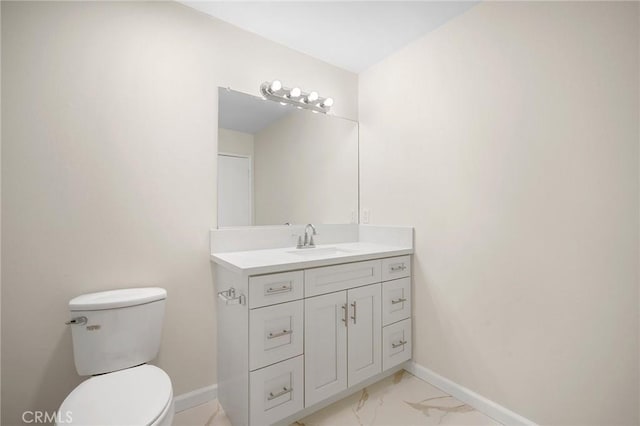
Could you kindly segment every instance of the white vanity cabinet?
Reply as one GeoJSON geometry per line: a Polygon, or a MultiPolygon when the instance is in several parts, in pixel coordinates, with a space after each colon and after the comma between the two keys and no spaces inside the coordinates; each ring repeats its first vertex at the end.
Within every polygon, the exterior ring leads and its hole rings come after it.
{"type": "Polygon", "coordinates": [[[305,395],[307,405],[312,405],[346,389],[347,385],[347,303],[345,291],[341,291],[311,298],[305,300],[305,351],[306,355],[305,374],[305,395]]]}
{"type": "Polygon", "coordinates": [[[382,371],[381,335],[381,285],[378,283],[305,299],[305,402],[309,406],[321,401],[341,391],[357,384],[377,374],[382,371]]]}
{"type": "Polygon", "coordinates": [[[330,400],[355,390],[366,381],[383,375],[411,358],[411,256],[396,256],[384,258],[257,275],[244,274],[216,265],[216,278],[219,296],[218,311],[218,399],[234,425],[268,425],[308,414],[330,400]]]}

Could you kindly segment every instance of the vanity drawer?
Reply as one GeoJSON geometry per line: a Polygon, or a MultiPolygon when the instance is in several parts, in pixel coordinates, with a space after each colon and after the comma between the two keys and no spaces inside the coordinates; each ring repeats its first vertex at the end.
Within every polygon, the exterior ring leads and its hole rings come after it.
{"type": "Polygon", "coordinates": [[[304,408],[304,369],[303,356],[299,356],[250,373],[250,424],[256,426],[269,425],[291,415],[304,408]]]}
{"type": "Polygon", "coordinates": [[[402,363],[403,362],[411,359],[412,346],[411,341],[412,334],[411,327],[411,319],[407,319],[402,321],[392,324],[383,328],[383,355],[383,371],[402,363]]]}
{"type": "Polygon", "coordinates": [[[302,271],[289,272],[249,277],[249,308],[252,309],[273,304],[286,302],[299,299],[302,299],[304,290],[303,281],[304,275],[302,271]]]}
{"type": "Polygon", "coordinates": [[[308,297],[338,291],[353,287],[376,283],[381,281],[381,260],[373,260],[371,261],[358,262],[352,263],[304,270],[305,294],[308,297]]]}
{"type": "Polygon", "coordinates": [[[304,341],[303,337],[304,329],[304,300],[290,302],[256,309],[250,311],[249,336],[249,366],[252,371],[303,353],[304,341]]]}
{"type": "Polygon", "coordinates": [[[387,281],[410,276],[411,272],[411,259],[410,255],[396,257],[383,259],[382,260],[382,281],[387,281]]]}
{"type": "Polygon", "coordinates": [[[382,318],[383,326],[385,326],[410,317],[411,313],[411,278],[407,277],[396,280],[384,282],[382,284],[382,318]]]}

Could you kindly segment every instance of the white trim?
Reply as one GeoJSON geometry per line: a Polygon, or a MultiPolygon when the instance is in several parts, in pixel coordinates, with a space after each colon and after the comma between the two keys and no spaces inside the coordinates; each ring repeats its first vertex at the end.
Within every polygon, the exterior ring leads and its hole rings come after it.
{"type": "MultiPolygon", "coordinates": [[[[403,368],[410,373],[438,388],[457,399],[471,406],[486,415],[505,425],[514,425],[537,426],[536,423],[452,381],[413,361],[408,362],[374,377],[364,382],[337,395],[295,414],[295,417],[300,418],[301,413],[306,415],[339,400],[356,391],[395,372],[403,368]]],[[[176,396],[174,400],[176,413],[186,410],[211,401],[217,398],[217,383],[209,386],[176,396]]]]}
{"type": "Polygon", "coordinates": [[[405,367],[408,372],[421,379],[435,386],[457,399],[471,406],[484,414],[505,425],[517,425],[536,426],[536,423],[482,396],[473,391],[458,384],[411,360],[405,367]]]}
{"type": "Polygon", "coordinates": [[[217,398],[217,383],[209,386],[205,387],[186,393],[174,397],[175,408],[174,412],[177,413],[194,407],[211,401],[217,398]]]}

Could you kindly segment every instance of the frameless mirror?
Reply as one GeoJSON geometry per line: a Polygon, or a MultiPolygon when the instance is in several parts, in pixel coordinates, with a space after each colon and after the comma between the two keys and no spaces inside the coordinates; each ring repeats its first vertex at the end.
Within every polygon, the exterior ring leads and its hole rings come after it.
{"type": "Polygon", "coordinates": [[[219,92],[218,169],[218,227],[318,223],[338,224],[356,222],[358,209],[358,125],[355,121],[300,109],[220,87],[219,92]]]}

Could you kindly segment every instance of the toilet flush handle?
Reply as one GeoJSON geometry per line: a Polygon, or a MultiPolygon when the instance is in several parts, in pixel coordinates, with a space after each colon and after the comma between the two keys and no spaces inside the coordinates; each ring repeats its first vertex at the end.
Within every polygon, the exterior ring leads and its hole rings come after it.
{"type": "Polygon", "coordinates": [[[76,317],[71,319],[71,320],[65,322],[66,325],[83,325],[87,323],[87,317],[83,316],[79,316],[81,317],[76,317]]]}

